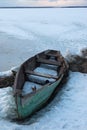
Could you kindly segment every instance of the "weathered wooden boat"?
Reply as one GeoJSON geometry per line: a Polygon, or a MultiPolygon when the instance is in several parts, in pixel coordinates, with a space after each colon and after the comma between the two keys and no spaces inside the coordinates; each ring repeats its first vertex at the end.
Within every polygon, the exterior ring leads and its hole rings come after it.
{"type": "Polygon", "coordinates": [[[17,109],[18,117],[19,119],[23,119],[33,114],[33,113],[41,108],[42,108],[43,105],[47,103],[48,99],[49,100],[53,93],[55,89],[56,89],[63,78],[63,77],[67,75],[68,69],[68,65],[62,56],[59,51],[53,50],[47,50],[45,51],[40,53],[29,59],[23,63],[20,67],[19,71],[17,72],[14,84],[14,92],[17,109]]]}

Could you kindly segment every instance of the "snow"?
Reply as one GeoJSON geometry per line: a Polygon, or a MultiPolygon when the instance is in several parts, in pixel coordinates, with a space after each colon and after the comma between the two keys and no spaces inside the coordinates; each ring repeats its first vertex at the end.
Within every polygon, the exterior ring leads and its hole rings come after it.
{"type": "Polygon", "coordinates": [[[29,82],[26,81],[23,88],[22,94],[23,96],[29,93],[32,93],[33,92],[32,88],[36,87],[36,90],[40,89],[42,86],[40,85],[29,81],[29,82]]]}
{"type": "MultiPolygon", "coordinates": [[[[30,81],[36,82],[44,85],[45,83],[46,85],[46,81],[50,81],[48,82],[52,83],[56,80],[52,78],[41,77],[32,75],[29,75],[28,77],[30,81]]],[[[37,67],[35,70],[35,72],[37,72],[45,74],[57,76],[57,71],[45,68],[41,67],[37,67]]]]}
{"type": "MultiPolygon", "coordinates": [[[[46,85],[46,81],[50,81],[48,82],[52,83],[56,80],[52,78],[49,78],[37,76],[31,75],[33,74],[29,75],[27,73],[27,76],[29,80],[30,81],[25,82],[23,89],[22,95],[23,93],[23,95],[33,92],[32,88],[35,87],[36,87],[36,90],[40,89],[42,86],[42,85],[46,85]]],[[[45,67],[48,66],[47,67],[50,65],[47,65],[46,64],[44,69],[44,65],[39,67],[38,67],[33,71],[36,72],[46,74],[57,76],[57,71],[53,70],[49,68],[49,69],[45,67]]],[[[51,66],[54,68],[55,68],[55,66],[51,66]]]]}
{"type": "MultiPolygon", "coordinates": [[[[57,71],[53,70],[49,68],[45,68],[41,66],[39,68],[38,66],[35,70],[35,72],[40,72],[38,73],[42,72],[44,74],[52,75],[57,76],[57,71]]],[[[54,65],[54,67],[55,67],[55,66],[54,65]]]]}
{"type": "MultiPolygon", "coordinates": [[[[86,8],[70,9],[58,9],[54,8],[56,9],[0,9],[0,71],[11,70],[9,69],[13,66],[19,66],[23,61],[37,53],[47,49],[53,49],[60,50],[64,56],[69,52],[73,54],[80,54],[80,50],[86,47],[87,47],[87,10],[86,8]]],[[[87,78],[87,74],[83,74],[75,72],[70,72],[69,78],[68,82],[64,85],[63,89],[59,92],[51,103],[46,107],[39,112],[38,112],[30,119],[21,124],[19,124],[16,122],[11,122],[12,118],[16,117],[15,104],[13,95],[11,87],[0,89],[0,130],[25,130],[29,129],[36,130],[54,130],[52,129],[59,130],[86,130],[87,128],[87,105],[86,107],[87,102],[86,97],[87,99],[87,84],[86,86],[87,78]]]]}
{"type": "MultiPolygon", "coordinates": [[[[6,118],[11,119],[14,117],[16,117],[16,113],[14,112],[16,108],[15,105],[14,97],[13,96],[13,92],[11,87],[6,88],[0,89],[0,101],[1,99],[0,104],[0,119],[6,118]]],[[[0,123],[1,123],[1,122],[0,121],[0,123]]]]}
{"type": "Polygon", "coordinates": [[[11,70],[7,70],[9,71],[0,72],[0,76],[1,78],[11,76],[12,75],[12,71],[11,70]]]}
{"type": "MultiPolygon", "coordinates": [[[[11,99],[6,97],[8,97],[12,95],[8,93],[10,89],[11,92],[11,88],[6,89],[1,89],[0,92],[1,93],[0,96],[1,100],[0,105],[0,120],[1,118],[0,125],[0,130],[7,130],[11,129],[12,130],[16,129],[21,130],[25,130],[29,129],[36,130],[40,129],[41,130],[47,130],[45,129],[51,130],[55,129],[56,130],[75,130],[80,129],[78,130],[83,130],[87,129],[87,105],[86,107],[87,101],[86,99],[87,95],[87,88],[86,84],[87,80],[87,74],[83,74],[76,72],[70,72],[69,80],[68,81],[61,91],[58,93],[54,99],[50,104],[35,115],[33,117],[22,124],[19,125],[14,122],[13,123],[9,121],[9,115],[11,114],[11,109],[12,108],[8,109],[8,105],[10,108],[10,104],[8,101],[11,99]],[[5,124],[4,126],[1,125],[3,121],[4,125],[5,124]],[[7,116],[8,118],[6,118],[7,116]],[[6,119],[3,119],[4,118],[6,119]]],[[[13,101],[10,102],[13,103],[13,101]]],[[[13,114],[15,113],[14,111],[13,114]]]]}

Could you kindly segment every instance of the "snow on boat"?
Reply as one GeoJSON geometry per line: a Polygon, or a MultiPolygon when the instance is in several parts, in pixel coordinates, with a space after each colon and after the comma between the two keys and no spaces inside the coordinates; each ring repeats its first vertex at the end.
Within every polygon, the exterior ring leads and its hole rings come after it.
{"type": "Polygon", "coordinates": [[[62,56],[59,51],[53,50],[47,50],[38,54],[33,57],[32,57],[26,61],[20,66],[19,70],[16,75],[16,77],[14,83],[14,92],[17,109],[18,117],[19,119],[23,119],[30,116],[31,115],[36,111],[43,107],[47,102],[50,98],[55,90],[58,86],[61,81],[62,81],[63,77],[67,75],[68,69],[68,65],[62,56]]]}

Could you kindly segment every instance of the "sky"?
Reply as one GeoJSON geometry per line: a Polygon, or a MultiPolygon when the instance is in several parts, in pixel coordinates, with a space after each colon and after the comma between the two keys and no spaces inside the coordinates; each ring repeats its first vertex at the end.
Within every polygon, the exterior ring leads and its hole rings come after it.
{"type": "Polygon", "coordinates": [[[78,6],[82,5],[86,6],[87,4],[87,0],[0,0],[0,7],[5,6],[71,6],[75,5],[73,6],[78,5],[78,6]]]}

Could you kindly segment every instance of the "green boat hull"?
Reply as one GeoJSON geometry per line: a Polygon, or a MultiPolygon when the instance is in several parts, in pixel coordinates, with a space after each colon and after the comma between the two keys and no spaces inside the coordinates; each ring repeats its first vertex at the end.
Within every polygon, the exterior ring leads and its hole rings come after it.
{"type": "Polygon", "coordinates": [[[19,119],[23,119],[30,116],[31,115],[36,111],[40,109],[48,100],[51,96],[54,91],[58,86],[63,77],[62,75],[59,80],[58,80],[52,84],[47,86],[43,86],[41,90],[38,91],[30,96],[29,95],[26,99],[26,100],[22,98],[24,97],[16,96],[16,98],[17,107],[18,117],[19,119]]]}
{"type": "Polygon", "coordinates": [[[14,92],[17,109],[18,117],[18,119],[23,119],[30,116],[40,109],[45,105],[47,104],[49,99],[52,97],[53,97],[53,91],[54,93],[55,89],[59,89],[60,87],[59,83],[61,82],[63,78],[67,77],[69,67],[67,63],[64,59],[60,52],[61,51],[51,50],[47,50],[40,53],[39,53],[25,61],[20,67],[19,71],[17,72],[16,77],[15,79],[13,89],[14,87],[14,92]],[[27,85],[25,88],[26,81],[30,86],[27,85]],[[26,90],[26,92],[24,95],[23,91],[26,90]]]}

